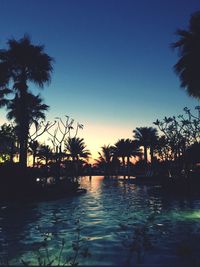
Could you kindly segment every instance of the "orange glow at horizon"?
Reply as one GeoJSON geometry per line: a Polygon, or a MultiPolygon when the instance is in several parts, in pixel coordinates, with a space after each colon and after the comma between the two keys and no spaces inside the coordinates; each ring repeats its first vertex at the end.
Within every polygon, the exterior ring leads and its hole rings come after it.
{"type": "MultiPolygon", "coordinates": [[[[77,137],[82,138],[83,138],[86,145],[86,148],[91,152],[91,156],[89,160],[89,163],[93,164],[98,157],[98,152],[101,152],[101,147],[105,145],[114,145],[119,139],[124,138],[124,139],[128,138],[132,139],[133,137],[132,130],[134,129],[134,125],[123,125],[123,121],[119,127],[119,124],[115,124],[107,122],[99,123],[91,121],[87,121],[84,125],[84,128],[79,130],[78,133],[77,137]]],[[[37,139],[42,144],[50,145],[51,148],[53,146],[49,140],[49,134],[45,133],[37,139]]],[[[1,124],[6,123],[11,123],[5,119],[0,119],[1,124]]],[[[29,158],[29,159],[29,164],[33,163],[31,158],[29,158]]],[[[134,159],[132,159],[132,162],[134,162],[134,159]]]]}
{"type": "Polygon", "coordinates": [[[106,124],[108,123],[102,124],[92,123],[88,123],[84,128],[83,130],[79,132],[78,136],[79,136],[84,139],[86,146],[87,144],[87,149],[89,149],[92,155],[91,156],[90,163],[94,163],[96,161],[94,160],[98,158],[98,152],[101,152],[101,147],[105,145],[114,145],[119,139],[124,138],[128,138],[132,139],[132,129],[129,127],[120,127],[116,125],[106,124]]]}

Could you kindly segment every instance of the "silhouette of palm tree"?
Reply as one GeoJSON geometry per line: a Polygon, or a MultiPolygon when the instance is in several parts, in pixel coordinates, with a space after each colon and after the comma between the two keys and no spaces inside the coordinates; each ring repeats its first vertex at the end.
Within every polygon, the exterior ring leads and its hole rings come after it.
{"type": "Polygon", "coordinates": [[[181,82],[181,87],[185,89],[189,95],[200,99],[200,11],[193,13],[190,19],[188,31],[179,29],[177,31],[177,35],[180,37],[179,40],[172,44],[172,48],[177,48],[179,52],[179,59],[175,65],[174,69],[178,76],[181,82]]]}
{"type": "Polygon", "coordinates": [[[146,163],[148,162],[147,157],[147,151],[148,147],[150,147],[151,161],[152,163],[153,159],[153,155],[154,149],[156,145],[158,137],[157,129],[152,127],[137,127],[133,132],[134,136],[133,136],[136,142],[138,142],[138,145],[144,147],[144,158],[146,163]]]}
{"type": "MultiPolygon", "coordinates": [[[[43,119],[43,121],[46,117],[44,112],[48,110],[49,106],[43,103],[43,99],[38,95],[34,96],[34,95],[30,93],[26,93],[25,97],[26,107],[26,114],[28,126],[30,126],[33,122],[37,123],[39,119],[43,119]]],[[[19,124],[23,115],[21,112],[20,106],[21,104],[21,100],[17,93],[14,99],[9,101],[6,108],[8,109],[7,118],[10,120],[14,119],[15,122],[18,126],[19,124]]]]}
{"type": "Polygon", "coordinates": [[[86,144],[85,146],[84,139],[82,138],[74,137],[72,138],[70,137],[66,140],[65,145],[65,151],[67,154],[67,155],[71,157],[73,161],[79,161],[80,158],[87,159],[88,159],[91,154],[89,150],[86,149],[86,144]]]}
{"type": "Polygon", "coordinates": [[[72,158],[72,168],[73,174],[76,178],[79,174],[79,172],[82,168],[83,162],[84,164],[84,159],[88,160],[90,155],[91,155],[90,151],[87,149],[83,138],[73,137],[68,137],[68,138],[65,143],[65,151],[67,156],[72,158]]]}
{"type": "Polygon", "coordinates": [[[124,169],[125,170],[126,163],[125,159],[127,159],[127,166],[129,169],[130,163],[130,159],[132,156],[137,157],[135,156],[140,156],[141,153],[137,146],[135,142],[129,139],[120,139],[115,145],[115,152],[118,157],[121,157],[124,169]]]}
{"type": "MultiPolygon", "coordinates": [[[[48,110],[49,106],[46,106],[48,105],[42,103],[43,100],[41,99],[39,95],[35,96],[30,93],[26,93],[24,96],[26,115],[25,113],[26,120],[26,124],[24,125],[23,134],[24,138],[23,143],[24,149],[26,153],[23,155],[25,160],[25,163],[27,163],[27,156],[28,136],[30,125],[33,123],[37,124],[39,119],[45,119],[45,114],[44,112],[48,110]]],[[[7,104],[7,111],[8,109],[7,117],[9,120],[13,120],[16,124],[16,130],[17,132],[19,141],[22,135],[21,131],[21,127],[22,117],[24,117],[24,114],[22,113],[21,104],[21,98],[16,94],[14,99],[9,101],[7,104]]]]}
{"type": "Polygon", "coordinates": [[[2,107],[6,106],[9,101],[10,100],[6,99],[6,97],[9,93],[13,92],[7,88],[3,88],[5,89],[0,89],[0,107],[2,107]]]}
{"type": "Polygon", "coordinates": [[[20,162],[23,167],[26,167],[27,151],[27,129],[28,119],[26,115],[27,111],[26,112],[27,106],[25,101],[28,90],[28,82],[32,82],[39,86],[39,87],[43,88],[44,84],[50,82],[50,75],[52,71],[52,63],[53,59],[47,55],[44,51],[44,46],[31,44],[30,38],[26,34],[23,38],[18,41],[14,39],[11,39],[7,41],[8,46],[8,50],[0,50],[0,87],[3,89],[12,84],[12,88],[13,92],[16,92],[16,96],[19,98],[20,110],[21,116],[19,116],[18,127],[20,135],[19,137],[20,149],[20,162]]]}
{"type": "Polygon", "coordinates": [[[51,148],[47,145],[40,145],[38,151],[37,155],[39,159],[44,160],[45,160],[45,165],[47,165],[49,160],[53,157],[53,153],[51,148]]]}
{"type": "Polygon", "coordinates": [[[101,152],[98,152],[99,156],[98,160],[97,158],[96,161],[96,165],[98,165],[98,166],[103,168],[104,172],[109,173],[111,171],[113,163],[114,151],[114,147],[109,145],[108,146],[104,145],[105,146],[101,147],[101,152]]]}

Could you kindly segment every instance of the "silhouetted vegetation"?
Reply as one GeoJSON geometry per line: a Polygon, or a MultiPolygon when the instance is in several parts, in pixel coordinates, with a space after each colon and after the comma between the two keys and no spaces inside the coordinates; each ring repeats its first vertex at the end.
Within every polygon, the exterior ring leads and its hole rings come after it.
{"type": "MultiPolygon", "coordinates": [[[[33,83],[41,88],[51,80],[53,58],[44,52],[44,46],[32,44],[28,35],[19,40],[11,39],[7,42],[8,48],[0,50],[0,107],[5,108],[7,112],[7,118],[11,124],[5,123],[0,127],[0,203],[11,202],[41,201],[56,200],[73,194],[87,192],[79,187],[79,177],[86,175],[92,176],[100,174],[107,177],[110,182],[112,176],[128,176],[128,179],[116,179],[118,183],[122,182],[125,196],[126,188],[126,183],[133,183],[132,191],[138,186],[134,184],[158,185],[162,196],[171,194],[180,195],[200,195],[200,106],[195,107],[195,113],[185,106],[183,114],[156,120],[153,125],[157,127],[137,127],[132,130],[133,138],[122,138],[111,145],[103,145],[94,164],[90,163],[91,153],[83,138],[77,137],[79,130],[84,128],[80,123],[75,124],[74,120],[68,116],[58,117],[53,121],[46,121],[46,113],[49,109],[40,95],[34,95],[29,89],[29,83],[33,83]],[[44,133],[47,137],[43,144],[40,138],[44,133]],[[29,158],[31,163],[27,166],[29,158]]],[[[179,50],[179,59],[174,68],[180,79],[182,87],[193,97],[200,98],[200,62],[200,12],[198,11],[191,16],[189,27],[188,31],[178,30],[177,35],[181,38],[171,46],[179,50]]],[[[155,219],[155,212],[143,220],[138,219],[138,224],[129,215],[129,224],[119,223],[116,227],[123,229],[122,244],[128,254],[126,263],[130,266],[133,261],[133,255],[135,255],[137,264],[142,263],[143,257],[147,251],[152,249],[156,241],[153,237],[156,228],[163,225],[152,223],[155,219]]],[[[38,266],[65,265],[75,266],[79,265],[79,258],[91,256],[89,249],[83,246],[84,241],[81,237],[81,228],[79,219],[74,223],[76,236],[71,245],[71,254],[66,256],[64,252],[66,241],[62,239],[60,249],[57,254],[51,255],[51,251],[48,246],[48,236],[44,236],[44,240],[39,243],[35,253],[38,266]]],[[[181,256],[192,255],[192,248],[187,244],[183,243],[178,246],[177,254],[181,256]]],[[[27,266],[31,263],[21,258],[21,263],[27,266]]],[[[10,261],[1,261],[8,265],[10,261]]],[[[101,222],[95,221],[94,225],[101,222]]],[[[164,236],[165,232],[159,232],[164,236]]]]}
{"type": "Polygon", "coordinates": [[[191,17],[189,22],[189,26],[188,30],[183,30],[181,29],[177,30],[177,35],[179,36],[179,40],[172,44],[172,48],[177,48],[179,53],[179,61],[175,64],[174,69],[180,79],[181,85],[187,92],[191,96],[198,98],[200,98],[200,60],[200,11],[196,11],[191,17]]]}
{"type": "Polygon", "coordinates": [[[7,162],[8,161],[13,162],[14,155],[16,154],[17,150],[17,141],[16,128],[10,124],[4,124],[1,126],[0,133],[0,155],[1,159],[3,162],[7,162]]]}
{"type": "MultiPolygon", "coordinates": [[[[62,119],[45,123],[45,112],[50,107],[44,103],[40,95],[34,95],[29,90],[28,85],[31,82],[42,88],[51,81],[52,65],[53,60],[49,55],[44,52],[44,46],[32,44],[28,36],[24,36],[21,40],[10,39],[7,43],[9,48],[0,51],[0,106],[7,108],[7,118],[12,121],[12,125],[8,125],[4,124],[1,128],[0,137],[0,152],[2,164],[0,171],[1,177],[1,191],[4,197],[8,194],[8,198],[16,196],[20,196],[37,195],[43,192],[50,196],[49,191],[55,191],[55,195],[59,194],[59,190],[63,193],[63,183],[60,179],[61,175],[66,177],[66,168],[63,167],[61,172],[61,165],[68,156],[62,152],[62,146],[67,134],[73,129],[73,120],[67,119],[66,124],[63,123],[62,119]],[[40,144],[37,139],[44,133],[48,133],[54,146],[53,149],[45,145],[40,144]],[[44,160],[45,164],[39,164],[38,167],[46,166],[43,168],[31,169],[27,167],[27,158],[28,154],[33,156],[33,168],[36,166],[36,159],[44,160]],[[57,183],[51,186],[47,186],[47,177],[52,175],[57,179],[57,183]],[[58,129],[62,135],[61,141],[58,139],[58,129]],[[55,126],[57,127],[52,133],[50,129],[55,126]],[[16,193],[14,193],[12,189],[14,185],[16,193]],[[36,183],[36,178],[41,181],[36,183]],[[9,98],[10,94],[14,98],[9,98]],[[48,166],[49,160],[52,161],[48,166]],[[61,129],[64,125],[64,130],[61,129]],[[43,187],[45,184],[45,191],[43,187]]],[[[73,178],[66,181],[69,190],[77,187],[77,182],[73,182],[73,178]]],[[[83,126],[78,123],[75,136],[78,130],[83,126]]],[[[68,172],[69,176],[75,173],[68,172]]]]}
{"type": "MultiPolygon", "coordinates": [[[[67,116],[63,119],[58,116],[53,122],[45,121],[46,117],[45,113],[50,108],[43,101],[40,95],[35,95],[29,91],[28,85],[31,82],[42,88],[50,82],[51,76],[53,59],[44,52],[44,46],[32,44],[29,37],[25,36],[19,40],[11,39],[7,42],[8,48],[0,50],[0,107],[6,107],[7,117],[12,123],[2,125],[0,132],[0,150],[2,169],[2,177],[8,177],[8,189],[13,181],[14,172],[16,168],[23,185],[36,183],[36,178],[45,179],[46,183],[48,177],[53,176],[52,184],[61,184],[60,177],[77,179],[79,175],[90,174],[120,175],[136,176],[140,173],[143,177],[154,176],[177,177],[181,176],[190,177],[192,169],[197,169],[196,165],[199,161],[198,153],[200,136],[200,108],[196,107],[198,115],[193,114],[188,108],[184,108],[185,115],[174,116],[153,122],[164,135],[159,136],[157,129],[152,127],[136,127],[133,131],[133,140],[121,138],[114,145],[108,146],[104,145],[93,167],[89,162],[91,154],[82,138],[77,137],[79,129],[83,129],[83,125],[79,123],[74,128],[74,120],[67,116]],[[45,133],[48,137],[50,144],[40,143],[39,137],[45,133]],[[32,169],[27,167],[27,158],[32,157],[32,169]]],[[[189,32],[181,30],[177,32],[181,39],[172,45],[179,49],[181,58],[175,66],[183,87],[187,87],[188,93],[198,98],[198,87],[197,76],[198,62],[193,60],[198,54],[197,46],[199,35],[199,11],[191,16],[189,32]]]]}
{"type": "Polygon", "coordinates": [[[10,119],[14,118],[17,123],[18,128],[19,150],[19,160],[22,167],[26,167],[27,163],[27,153],[28,137],[30,121],[30,117],[32,110],[30,110],[29,101],[38,101],[40,102],[34,103],[34,107],[39,104],[40,106],[41,102],[38,97],[34,97],[28,90],[28,82],[32,82],[42,88],[46,82],[47,84],[50,80],[50,76],[52,71],[52,63],[53,59],[44,52],[44,46],[35,45],[31,44],[30,38],[28,36],[24,36],[23,38],[18,41],[14,39],[7,40],[8,48],[9,49],[0,51],[0,87],[5,94],[8,86],[12,88],[9,88],[10,92],[14,93],[14,98],[11,102],[7,99],[1,100],[1,105],[4,104],[8,106],[8,109],[13,110],[8,115],[10,119]]]}
{"type": "Polygon", "coordinates": [[[120,166],[120,161],[117,156],[115,152],[116,152],[116,147],[108,145],[109,146],[103,145],[105,146],[101,147],[101,152],[98,152],[99,156],[99,157],[96,161],[95,165],[101,170],[102,170],[104,174],[109,176],[110,175],[118,173],[120,166]]]}
{"type": "Polygon", "coordinates": [[[153,124],[157,125],[164,135],[159,139],[160,141],[158,145],[158,149],[160,152],[160,156],[163,152],[163,157],[167,159],[179,163],[179,168],[183,169],[183,168],[186,163],[185,155],[186,157],[186,151],[193,145],[199,142],[200,138],[200,108],[196,106],[197,114],[193,114],[188,108],[184,108],[185,115],[180,115],[176,117],[175,116],[171,117],[165,117],[162,122],[158,120],[153,124]],[[164,149],[160,149],[162,145],[164,149]]]}
{"type": "Polygon", "coordinates": [[[137,127],[134,131],[133,129],[134,137],[134,138],[137,142],[139,146],[143,146],[144,150],[144,158],[146,162],[147,163],[148,163],[147,154],[147,149],[150,148],[151,160],[152,163],[154,154],[153,156],[154,151],[158,138],[158,136],[157,129],[150,127],[142,127],[138,128],[137,127]]]}

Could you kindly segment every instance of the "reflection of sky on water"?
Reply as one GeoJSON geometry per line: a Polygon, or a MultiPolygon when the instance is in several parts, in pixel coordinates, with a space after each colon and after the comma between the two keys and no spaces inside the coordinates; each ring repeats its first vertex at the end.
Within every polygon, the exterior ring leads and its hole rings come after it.
{"type": "MultiPolygon", "coordinates": [[[[83,241],[83,247],[88,247],[92,255],[87,258],[79,258],[80,264],[125,264],[128,256],[130,261],[129,251],[127,246],[133,237],[135,229],[144,225],[148,225],[148,234],[153,244],[152,249],[144,253],[143,262],[155,264],[158,263],[175,263],[182,259],[176,253],[178,245],[187,243],[195,247],[194,252],[200,249],[199,235],[200,201],[198,200],[172,199],[168,196],[162,196],[159,187],[138,186],[121,180],[113,179],[103,179],[103,177],[92,177],[91,181],[88,177],[84,177],[81,182],[81,186],[87,188],[87,193],[83,195],[50,202],[30,204],[6,206],[1,207],[0,214],[0,250],[2,255],[6,252],[12,263],[17,263],[21,257],[27,260],[33,260],[33,252],[39,248],[45,238],[47,239],[49,251],[51,255],[57,255],[63,239],[66,241],[65,246],[63,251],[63,255],[70,255],[72,250],[72,241],[77,239],[77,228],[80,227],[80,234],[83,241]]],[[[132,263],[136,260],[135,253],[131,259],[132,263]]]]}

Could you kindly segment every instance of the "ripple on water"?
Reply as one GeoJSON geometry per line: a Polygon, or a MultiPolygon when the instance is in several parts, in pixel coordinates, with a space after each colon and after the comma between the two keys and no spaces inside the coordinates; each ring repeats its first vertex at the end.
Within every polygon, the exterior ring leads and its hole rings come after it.
{"type": "Polygon", "coordinates": [[[4,255],[6,251],[9,252],[9,257],[13,259],[12,263],[17,263],[21,257],[30,260],[33,265],[36,261],[30,251],[36,249],[41,246],[45,237],[49,245],[49,249],[52,255],[59,253],[63,238],[66,242],[63,252],[68,255],[73,254],[72,245],[72,241],[76,241],[79,233],[81,238],[83,247],[88,247],[91,253],[91,257],[85,258],[79,258],[79,263],[87,265],[122,265],[126,263],[133,263],[137,262],[137,253],[129,251],[128,246],[141,239],[152,242],[152,247],[148,251],[144,250],[142,261],[147,264],[160,264],[164,262],[168,264],[184,261],[187,257],[192,257],[186,254],[184,260],[176,252],[178,246],[182,245],[184,250],[184,244],[189,244],[195,247],[194,254],[200,247],[200,240],[199,236],[200,230],[199,221],[200,215],[199,211],[200,207],[200,201],[169,199],[163,197],[157,187],[154,191],[152,187],[144,186],[138,186],[122,181],[115,179],[103,179],[103,177],[92,177],[91,182],[88,177],[83,177],[80,185],[89,191],[83,195],[50,202],[38,203],[34,205],[27,204],[23,206],[3,206],[0,210],[0,255],[4,255]],[[143,234],[141,228],[145,233],[145,239],[143,234]]]}

